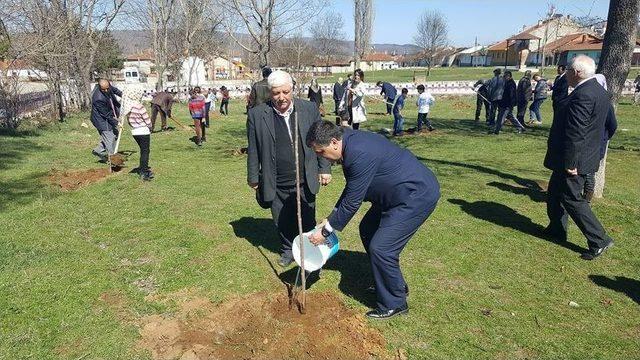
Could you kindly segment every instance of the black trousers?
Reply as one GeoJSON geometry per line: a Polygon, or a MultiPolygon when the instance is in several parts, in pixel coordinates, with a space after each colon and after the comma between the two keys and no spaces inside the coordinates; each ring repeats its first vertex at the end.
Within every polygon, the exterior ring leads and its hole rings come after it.
{"type": "Polygon", "coordinates": [[[475,121],[479,121],[482,110],[482,106],[484,105],[485,109],[485,120],[489,122],[489,114],[491,105],[490,103],[479,96],[477,96],[476,104],[475,121]]]}
{"type": "Polygon", "coordinates": [[[563,171],[554,171],[551,176],[549,183],[547,194],[547,214],[550,222],[548,228],[550,232],[554,234],[562,240],[566,240],[568,216],[571,217],[586,238],[589,248],[601,248],[607,245],[611,240],[598,220],[592,210],[582,193],[584,188],[585,179],[585,175],[572,176],[563,171]]]}
{"type": "Polygon", "coordinates": [[[140,156],[139,171],[145,171],[149,169],[148,162],[149,164],[150,144],[150,135],[135,135],[134,138],[140,149],[140,156]]]}
{"type": "MultiPolygon", "coordinates": [[[[276,187],[276,196],[271,205],[272,218],[278,230],[281,242],[281,254],[292,256],[291,249],[294,238],[299,235],[297,220],[296,188],[294,184],[293,186],[281,187],[276,187]]],[[[310,192],[303,183],[301,186],[301,211],[303,230],[306,232],[311,230],[316,226],[315,211],[315,195],[310,192]]]]}
{"type": "Polygon", "coordinates": [[[227,99],[225,100],[221,100],[220,107],[220,113],[226,115],[228,115],[228,108],[229,100],[227,99]]]}
{"type": "Polygon", "coordinates": [[[370,260],[375,284],[378,308],[384,310],[396,309],[407,305],[406,298],[406,282],[401,273],[399,259],[400,254],[410,239],[435,209],[436,204],[428,205],[420,214],[390,226],[380,227],[381,219],[393,212],[384,213],[380,207],[373,205],[364,216],[359,226],[361,240],[370,260]]]}
{"type": "Polygon", "coordinates": [[[152,104],[151,107],[151,115],[152,131],[155,130],[155,124],[157,117],[158,113],[160,113],[161,121],[161,129],[165,129],[167,126],[167,114],[162,110],[160,106],[156,104],[152,104]]]}
{"type": "Polygon", "coordinates": [[[519,122],[524,125],[524,120],[526,112],[528,105],[528,101],[524,101],[524,102],[521,101],[517,103],[517,113],[516,117],[519,122]]]}

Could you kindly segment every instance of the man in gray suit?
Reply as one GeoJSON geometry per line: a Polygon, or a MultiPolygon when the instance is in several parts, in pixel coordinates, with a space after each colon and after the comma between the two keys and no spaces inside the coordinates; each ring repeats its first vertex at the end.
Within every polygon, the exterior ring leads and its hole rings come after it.
{"type": "Polygon", "coordinates": [[[247,124],[248,147],[247,174],[248,185],[256,191],[256,197],[261,207],[271,209],[273,220],[279,232],[281,243],[281,255],[279,265],[286,268],[293,260],[291,249],[293,239],[298,235],[296,193],[296,171],[294,146],[295,136],[294,130],[298,128],[299,142],[298,150],[300,169],[301,193],[301,213],[304,231],[312,230],[315,226],[315,197],[321,185],[328,185],[331,180],[330,162],[317,155],[305,142],[306,136],[312,123],[322,121],[317,106],[309,101],[293,98],[293,78],[285,71],[276,71],[270,74],[267,80],[272,99],[249,110],[247,124]]]}

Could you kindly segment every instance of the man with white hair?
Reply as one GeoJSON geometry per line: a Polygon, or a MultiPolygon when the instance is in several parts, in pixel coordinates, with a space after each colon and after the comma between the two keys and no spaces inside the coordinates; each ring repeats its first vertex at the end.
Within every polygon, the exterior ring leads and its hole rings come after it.
{"type": "Polygon", "coordinates": [[[315,198],[321,185],[328,185],[331,180],[330,162],[319,156],[304,142],[312,123],[322,121],[316,104],[300,99],[293,99],[293,78],[286,72],[278,70],[270,74],[266,79],[272,100],[249,109],[247,127],[248,144],[247,177],[248,185],[256,191],[256,198],[261,207],[271,209],[273,220],[279,232],[281,243],[281,255],[279,265],[286,268],[293,260],[291,248],[293,239],[298,235],[296,192],[296,168],[294,147],[295,135],[299,136],[298,148],[301,189],[301,214],[304,231],[311,231],[315,226],[315,198]]]}
{"type": "Polygon", "coordinates": [[[594,78],[596,68],[594,60],[587,56],[581,55],[572,60],[566,70],[567,84],[575,89],[567,98],[565,107],[559,109],[550,130],[547,153],[544,162],[545,167],[553,171],[549,183],[547,194],[547,212],[550,222],[544,233],[556,240],[567,241],[567,214],[571,217],[587,239],[589,249],[581,255],[582,259],[593,260],[613,245],[613,241],[606,233],[603,227],[594,214],[582,193],[586,175],[597,171],[600,160],[600,141],[611,105],[608,93],[594,78]]]}

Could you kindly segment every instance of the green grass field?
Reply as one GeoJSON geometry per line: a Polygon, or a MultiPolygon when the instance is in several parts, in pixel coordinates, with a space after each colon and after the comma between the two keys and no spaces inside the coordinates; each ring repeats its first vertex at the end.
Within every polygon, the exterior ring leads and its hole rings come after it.
{"type": "MultiPolygon", "coordinates": [[[[201,149],[188,140],[193,133],[181,130],[152,135],[151,165],[157,178],[148,183],[126,172],[137,164],[138,153],[132,154],[124,173],[67,193],[50,185],[45,177],[52,170],[77,170],[102,167],[90,153],[98,138],[95,129],[78,126],[86,114],[71,116],[67,122],[39,130],[0,133],[0,359],[150,359],[136,344],[140,336],[134,319],[151,314],[172,313],[176,308],[144,300],[149,293],[162,295],[192,290],[215,302],[260,291],[279,292],[283,288],[262,253],[272,262],[277,261],[277,239],[267,210],[259,209],[246,182],[246,157],[233,155],[233,150],[245,145],[245,119],[240,102],[231,102],[232,116],[214,119],[206,143],[201,149]],[[117,294],[117,306],[106,300],[104,294],[117,294]]],[[[394,141],[407,148],[436,173],[443,190],[437,210],[407,245],[400,260],[410,288],[410,315],[381,323],[368,323],[383,333],[389,350],[403,349],[410,359],[640,359],[640,151],[640,122],[637,109],[625,99],[618,109],[620,126],[609,153],[605,198],[595,202],[594,210],[617,245],[595,262],[581,261],[578,254],[587,244],[574,224],[570,230],[570,243],[563,246],[543,240],[539,233],[546,224],[544,194],[536,183],[548,181],[550,172],[542,167],[550,118],[550,100],[543,104],[544,125],[519,136],[508,126],[500,136],[486,136],[486,129],[473,123],[475,97],[439,97],[430,115],[437,130],[429,135],[403,137],[394,141]]],[[[366,204],[341,234],[342,250],[328,263],[322,277],[309,291],[335,291],[349,307],[363,313],[374,299],[363,290],[372,279],[356,226],[367,208],[366,204]]],[[[318,219],[328,215],[344,186],[341,168],[334,166],[334,181],[318,195],[318,219]]],[[[374,131],[392,127],[392,118],[383,116],[380,103],[370,102],[370,119],[362,128],[374,131]]],[[[406,128],[415,124],[415,104],[408,100],[406,128]]],[[[127,129],[121,149],[138,151],[127,129]]],[[[186,105],[176,105],[177,118],[188,124],[186,105]]]]}

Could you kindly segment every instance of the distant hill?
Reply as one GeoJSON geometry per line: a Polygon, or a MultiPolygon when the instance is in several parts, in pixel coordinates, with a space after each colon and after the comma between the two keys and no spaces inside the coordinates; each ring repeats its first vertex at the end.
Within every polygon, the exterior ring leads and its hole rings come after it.
{"type": "MultiPolygon", "coordinates": [[[[139,53],[152,47],[150,31],[140,30],[111,30],[112,34],[119,45],[124,55],[129,55],[139,53]]],[[[421,50],[416,46],[411,44],[372,44],[373,48],[375,52],[392,54],[395,53],[399,55],[408,54],[415,54],[421,50]]],[[[343,51],[346,55],[351,52],[353,48],[353,41],[342,41],[342,47],[343,51]]],[[[234,51],[240,52],[240,47],[232,41],[230,45],[234,51]]],[[[311,42],[311,37],[306,39],[311,42]]]]}

